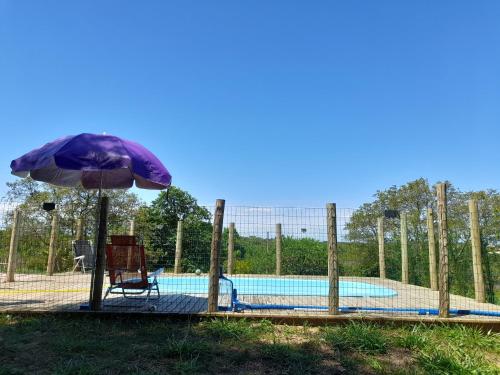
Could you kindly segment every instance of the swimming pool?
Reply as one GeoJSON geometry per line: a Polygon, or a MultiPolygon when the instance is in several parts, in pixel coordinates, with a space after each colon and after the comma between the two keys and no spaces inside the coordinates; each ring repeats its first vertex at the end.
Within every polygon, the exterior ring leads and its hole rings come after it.
{"type": "MultiPolygon", "coordinates": [[[[309,278],[305,279],[293,278],[285,278],[249,277],[233,276],[228,278],[233,281],[234,288],[238,290],[238,295],[269,295],[292,296],[328,296],[328,279],[309,278]]],[[[192,294],[206,294],[208,290],[208,277],[204,276],[174,276],[172,277],[160,277],[158,281],[161,293],[192,294]]],[[[370,283],[349,281],[339,281],[339,295],[342,297],[393,297],[397,295],[395,290],[370,283]]]]}

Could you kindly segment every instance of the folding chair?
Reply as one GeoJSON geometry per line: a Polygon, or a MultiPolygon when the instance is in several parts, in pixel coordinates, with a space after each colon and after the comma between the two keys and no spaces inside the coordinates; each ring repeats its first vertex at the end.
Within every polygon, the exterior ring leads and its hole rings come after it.
{"type": "MultiPolygon", "coordinates": [[[[163,271],[163,267],[148,275],[146,265],[144,246],[136,244],[135,236],[111,236],[112,243],[106,245],[106,260],[110,283],[103,300],[104,301],[109,294],[120,294],[125,298],[145,300],[145,305],[150,299],[160,299],[160,293],[157,278],[163,271]],[[157,293],[157,297],[151,297],[152,290],[157,293]],[[142,295],[146,292],[146,296],[142,295]]],[[[155,310],[155,305],[150,307],[155,310]]]]}
{"type": "Polygon", "coordinates": [[[76,272],[75,271],[78,266],[84,274],[87,269],[94,269],[94,254],[91,242],[86,240],[72,240],[72,247],[74,258],[74,266],[72,272],[76,272]]]}

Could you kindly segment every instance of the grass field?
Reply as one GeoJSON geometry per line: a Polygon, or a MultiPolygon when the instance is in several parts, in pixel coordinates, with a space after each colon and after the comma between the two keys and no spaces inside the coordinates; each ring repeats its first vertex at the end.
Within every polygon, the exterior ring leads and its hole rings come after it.
{"type": "Polygon", "coordinates": [[[351,323],[345,326],[318,327],[277,325],[265,320],[258,322],[216,319],[199,322],[178,322],[157,318],[99,318],[80,316],[21,316],[0,314],[0,374],[118,374],[122,373],[175,374],[217,373],[240,374],[385,374],[500,374],[500,335],[471,328],[440,326],[381,327],[366,323],[351,323]]]}

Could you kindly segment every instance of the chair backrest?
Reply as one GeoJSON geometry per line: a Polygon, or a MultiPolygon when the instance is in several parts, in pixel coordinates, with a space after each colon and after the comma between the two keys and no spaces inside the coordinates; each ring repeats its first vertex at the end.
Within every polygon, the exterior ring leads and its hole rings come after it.
{"type": "Polygon", "coordinates": [[[136,237],[132,235],[111,235],[111,243],[114,245],[137,245],[136,237]]]}
{"type": "Polygon", "coordinates": [[[86,267],[90,266],[93,262],[94,256],[94,254],[91,241],[86,240],[76,240],[72,241],[72,247],[74,255],[74,257],[85,256],[85,259],[86,267]]]}
{"type": "Polygon", "coordinates": [[[140,277],[143,283],[148,283],[146,264],[144,248],[142,245],[137,245],[136,240],[134,236],[111,236],[112,243],[106,245],[106,261],[111,284],[116,284],[118,273],[122,273],[122,278],[140,277]]]}

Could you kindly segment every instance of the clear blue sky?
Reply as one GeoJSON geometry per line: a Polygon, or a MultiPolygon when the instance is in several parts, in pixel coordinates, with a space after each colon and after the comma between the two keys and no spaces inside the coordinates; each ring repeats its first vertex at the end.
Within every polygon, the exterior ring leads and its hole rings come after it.
{"type": "MultiPolygon", "coordinates": [[[[0,181],[0,194],[5,193],[5,182],[12,180],[9,165],[12,159],[59,136],[87,132],[105,132],[134,140],[154,151],[173,174],[174,183],[207,204],[224,197],[229,205],[323,206],[329,200],[343,207],[354,207],[370,198],[376,190],[424,176],[432,182],[448,178],[463,190],[500,187],[500,2],[496,1],[322,1],[82,1],[0,1],[0,181]]],[[[157,193],[140,193],[147,200],[157,193]]]]}

